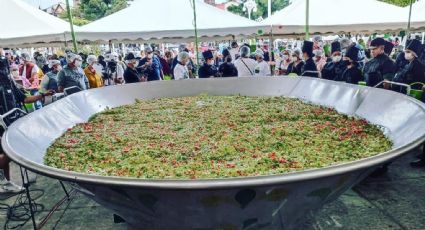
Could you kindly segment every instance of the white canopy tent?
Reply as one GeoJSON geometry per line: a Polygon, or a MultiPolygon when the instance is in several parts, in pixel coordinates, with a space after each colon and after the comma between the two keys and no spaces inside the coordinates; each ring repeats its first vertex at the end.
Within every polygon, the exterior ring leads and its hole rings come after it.
{"type": "MultiPolygon", "coordinates": [[[[425,29],[425,0],[417,0],[412,6],[412,15],[411,20],[413,23],[422,22],[422,29],[425,29]]],[[[410,6],[408,6],[405,8],[406,12],[406,19],[408,14],[410,6]]]]}
{"type": "Polygon", "coordinates": [[[20,0],[0,0],[0,19],[1,23],[0,30],[0,47],[9,47],[30,46],[35,44],[57,42],[62,42],[66,40],[65,32],[70,30],[69,23],[42,11],[20,0]]]}
{"type": "MultiPolygon", "coordinates": [[[[378,32],[399,31],[407,29],[407,21],[408,15],[403,8],[375,0],[310,0],[310,11],[309,15],[310,31],[311,34],[321,34],[356,33],[367,33],[378,32]]],[[[306,14],[306,0],[294,0],[292,4],[263,21],[265,25],[273,25],[273,34],[284,34],[288,35],[295,34],[301,34],[305,33],[306,14]]],[[[413,23],[411,28],[419,28],[424,25],[420,23],[413,23]]]]}
{"type": "MultiPolygon", "coordinates": [[[[172,41],[178,39],[183,39],[188,40],[194,37],[194,17],[192,5],[192,0],[137,0],[127,8],[99,20],[77,29],[77,39],[80,41],[95,41],[106,42],[110,40],[115,41],[130,41],[151,40],[172,41]]],[[[200,0],[196,0],[197,23],[198,33],[198,37],[219,38],[224,38],[253,36],[261,29],[266,28],[258,23],[207,4],[200,0]]]]}

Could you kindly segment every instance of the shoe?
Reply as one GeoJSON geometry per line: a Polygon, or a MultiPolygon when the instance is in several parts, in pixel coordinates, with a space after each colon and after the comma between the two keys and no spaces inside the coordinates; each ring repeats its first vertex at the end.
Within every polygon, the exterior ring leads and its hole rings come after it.
{"type": "Polygon", "coordinates": [[[15,184],[12,182],[9,181],[0,186],[0,194],[13,194],[20,193],[24,191],[24,188],[15,184]]]}
{"type": "Polygon", "coordinates": [[[425,159],[419,159],[421,160],[414,161],[410,163],[411,167],[417,168],[421,167],[425,167],[425,159]]]}

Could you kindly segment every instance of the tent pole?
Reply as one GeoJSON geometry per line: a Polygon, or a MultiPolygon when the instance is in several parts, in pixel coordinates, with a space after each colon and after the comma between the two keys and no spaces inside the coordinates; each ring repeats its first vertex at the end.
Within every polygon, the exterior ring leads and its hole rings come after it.
{"type": "Polygon", "coordinates": [[[306,18],[305,33],[305,40],[309,40],[310,37],[309,32],[309,0],[306,0],[306,18]]]}
{"type": "Polygon", "coordinates": [[[195,40],[195,52],[197,65],[199,66],[199,62],[198,47],[198,36],[197,23],[196,6],[196,0],[192,0],[193,4],[194,21],[195,40]]]}
{"type": "Polygon", "coordinates": [[[75,36],[74,28],[73,23],[73,19],[71,10],[69,2],[69,0],[66,0],[66,3],[67,13],[70,25],[71,30],[71,34],[73,42],[73,45],[75,53],[78,53],[78,49],[75,36]]]}
{"type": "Polygon", "coordinates": [[[411,23],[412,8],[413,4],[413,0],[410,0],[409,14],[408,21],[407,29],[406,34],[408,36],[410,35],[411,23]]]}

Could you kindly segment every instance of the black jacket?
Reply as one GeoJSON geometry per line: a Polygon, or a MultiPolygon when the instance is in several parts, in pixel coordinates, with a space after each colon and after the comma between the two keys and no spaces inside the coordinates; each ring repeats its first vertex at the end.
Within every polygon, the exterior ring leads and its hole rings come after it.
{"type": "Polygon", "coordinates": [[[226,63],[221,64],[219,68],[219,72],[220,72],[222,77],[236,77],[238,76],[238,72],[236,68],[233,63],[228,62],[224,62],[226,63]]]}
{"type": "Polygon", "coordinates": [[[382,54],[372,59],[367,63],[366,64],[364,68],[364,77],[367,84],[367,86],[372,86],[372,87],[376,85],[385,79],[386,80],[392,81],[394,77],[396,70],[396,66],[394,62],[386,55],[382,54]]]}
{"type": "Polygon", "coordinates": [[[128,84],[133,83],[140,82],[140,74],[136,71],[138,70],[129,67],[125,70],[124,74],[124,78],[126,83],[128,84]]]}
{"type": "MultiPolygon", "coordinates": [[[[411,62],[402,69],[398,71],[394,79],[394,81],[407,84],[417,83],[415,82],[425,83],[425,65],[423,64],[416,58],[416,59],[411,62]]],[[[423,88],[421,86],[417,85],[412,87],[412,88],[417,89],[423,88]]]]}
{"type": "Polygon", "coordinates": [[[331,61],[326,64],[322,70],[321,74],[323,79],[331,80],[342,81],[343,77],[342,76],[347,67],[346,66],[342,60],[339,62],[334,63],[336,62],[331,61]]]}
{"type": "Polygon", "coordinates": [[[290,63],[287,70],[288,75],[292,73],[294,73],[298,75],[299,76],[301,76],[302,72],[302,69],[305,63],[302,60],[298,65],[294,65],[294,62],[290,63]]]}
{"type": "Polygon", "coordinates": [[[214,65],[203,64],[199,69],[198,74],[199,78],[207,78],[212,77],[210,76],[217,77],[218,75],[218,71],[215,67],[214,65]]]}
{"type": "Polygon", "coordinates": [[[346,69],[342,75],[342,78],[346,83],[355,84],[357,85],[359,81],[363,81],[363,75],[361,70],[359,64],[355,64],[352,68],[346,68],[346,69]]]}
{"type": "Polygon", "coordinates": [[[301,73],[303,76],[314,77],[318,78],[317,67],[313,59],[314,58],[308,58],[310,59],[306,60],[305,64],[301,70],[301,73]],[[314,72],[316,73],[312,73],[312,71],[314,72]]]}

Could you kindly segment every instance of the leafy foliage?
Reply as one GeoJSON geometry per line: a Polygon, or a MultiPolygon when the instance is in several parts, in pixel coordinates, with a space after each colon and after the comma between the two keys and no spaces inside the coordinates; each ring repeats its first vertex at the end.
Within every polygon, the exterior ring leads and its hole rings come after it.
{"type": "MultiPolygon", "coordinates": [[[[257,6],[257,11],[252,13],[251,16],[253,20],[257,19],[261,17],[264,19],[268,17],[268,0],[256,0],[257,6]]],[[[272,3],[272,13],[280,10],[289,5],[290,0],[273,0],[272,3]]],[[[236,6],[230,6],[228,9],[229,11],[242,16],[247,17],[248,17],[248,12],[243,10],[243,4],[248,0],[244,0],[243,3],[236,6]]]]}
{"type": "MultiPolygon", "coordinates": [[[[133,0],[82,0],[80,5],[78,8],[74,8],[72,11],[73,16],[75,25],[84,25],[114,13],[127,7],[128,6],[128,2],[133,0]]],[[[65,11],[60,17],[67,20],[67,14],[65,11]]]]}
{"type": "MultiPolygon", "coordinates": [[[[381,0],[381,1],[396,5],[404,7],[409,5],[411,0],[381,0]]],[[[413,0],[413,2],[419,1],[417,0],[413,0]]]]}
{"type": "MultiPolygon", "coordinates": [[[[256,12],[252,12],[251,17],[254,21],[255,20],[261,17],[264,18],[262,19],[267,18],[268,11],[267,6],[268,0],[256,0],[257,6],[257,10],[256,12]]],[[[243,0],[241,4],[232,6],[231,5],[228,9],[229,11],[242,16],[247,17],[248,17],[248,13],[247,12],[243,10],[243,4],[248,0],[243,0]]],[[[273,13],[282,9],[290,4],[290,0],[273,0],[272,3],[272,13],[273,13]]],[[[409,5],[411,0],[379,0],[385,2],[399,6],[404,7],[409,5]]],[[[418,0],[413,0],[413,2],[420,1],[418,0]]]]}

